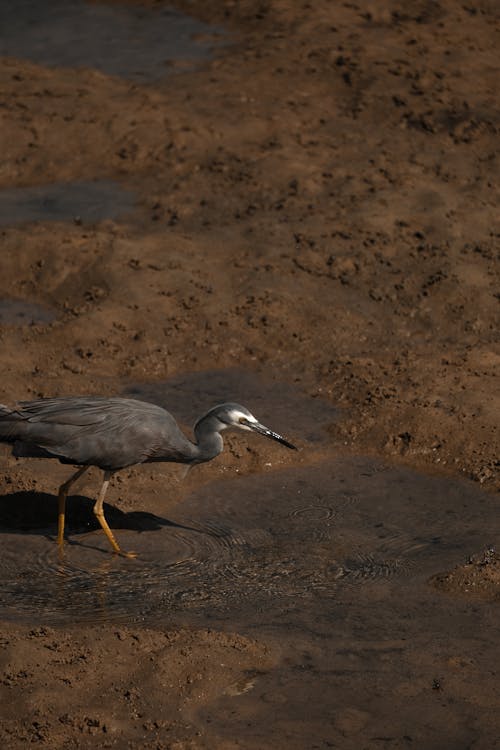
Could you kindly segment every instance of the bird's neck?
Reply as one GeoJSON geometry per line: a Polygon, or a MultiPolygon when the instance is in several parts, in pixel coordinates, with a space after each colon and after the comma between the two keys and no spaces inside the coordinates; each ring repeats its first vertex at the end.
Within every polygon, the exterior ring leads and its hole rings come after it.
{"type": "Polygon", "coordinates": [[[219,432],[220,423],[211,416],[205,416],[197,422],[194,428],[196,443],[196,462],[200,463],[211,460],[222,452],[223,448],[223,439],[219,432]]]}

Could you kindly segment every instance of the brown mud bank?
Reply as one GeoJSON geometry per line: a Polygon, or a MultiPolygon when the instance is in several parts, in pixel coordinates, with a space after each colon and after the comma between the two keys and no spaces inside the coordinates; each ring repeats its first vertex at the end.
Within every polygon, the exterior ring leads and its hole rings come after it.
{"type": "Polygon", "coordinates": [[[189,748],[493,748],[499,743],[497,678],[498,536],[494,491],[498,489],[498,366],[499,224],[497,4],[489,1],[339,2],[81,2],[43,4],[3,4],[0,14],[10,32],[1,42],[2,139],[0,173],[0,402],[81,393],[126,394],[162,403],[186,425],[219,400],[236,399],[302,447],[294,457],[269,444],[230,434],[225,454],[179,483],[176,467],[136,468],[116,476],[106,515],[125,543],[141,553],[137,562],[112,558],[90,520],[96,472],[71,500],[67,556],[59,561],[52,544],[55,492],[68,470],[51,462],[16,461],[3,451],[0,490],[2,652],[0,713],[2,746],[189,748]]]}

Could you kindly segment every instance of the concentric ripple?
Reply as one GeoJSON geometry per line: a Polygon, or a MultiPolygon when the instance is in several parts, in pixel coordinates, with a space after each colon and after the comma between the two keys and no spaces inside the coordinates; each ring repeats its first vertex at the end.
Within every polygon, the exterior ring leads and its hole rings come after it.
{"type": "Polygon", "coordinates": [[[232,563],[251,547],[251,537],[247,540],[237,532],[215,523],[200,524],[187,520],[184,526],[176,525],[152,534],[121,533],[120,540],[125,550],[129,544],[139,554],[135,560],[111,555],[103,543],[104,539],[100,532],[87,534],[66,545],[64,553],[60,554],[54,542],[39,536],[8,535],[4,542],[0,568],[2,587],[0,609],[5,615],[22,617],[27,613],[36,611],[40,619],[51,622],[75,618],[88,620],[115,619],[129,619],[132,615],[141,616],[164,603],[167,598],[175,601],[181,591],[185,591],[195,585],[197,581],[217,574],[224,576],[232,563]]]}
{"type": "MultiPolygon", "coordinates": [[[[250,617],[272,612],[279,618],[283,610],[294,606],[307,610],[307,603],[314,600],[313,611],[319,611],[345,591],[352,597],[354,589],[408,577],[425,581],[429,575],[467,556],[472,546],[491,536],[491,522],[485,531],[482,498],[458,484],[453,485],[399,469],[377,469],[371,461],[354,461],[237,478],[204,485],[185,497],[173,519],[155,515],[151,519],[117,514],[114,522],[127,521],[117,532],[122,549],[137,552],[137,559],[114,556],[101,530],[79,533],[77,526],[70,534],[61,557],[53,538],[44,528],[16,527],[12,515],[2,537],[0,561],[0,617],[52,623],[72,621],[163,621],[176,612],[191,612],[198,618],[216,618],[238,610],[250,617]],[[436,515],[436,495],[441,505],[436,515]]],[[[161,513],[161,497],[152,509],[161,513]]]]}
{"type": "Polygon", "coordinates": [[[135,559],[113,556],[108,550],[101,532],[93,532],[72,538],[61,556],[54,541],[39,535],[10,535],[4,540],[4,552],[0,564],[0,575],[3,582],[0,614],[15,619],[23,619],[36,611],[37,620],[53,624],[69,620],[100,621],[104,620],[125,621],[156,617],[179,608],[185,609],[207,604],[214,608],[224,609],[233,604],[251,599],[262,603],[277,598],[304,597],[336,585],[335,578],[328,573],[324,561],[315,551],[297,550],[292,555],[288,546],[264,529],[253,528],[241,530],[213,521],[195,522],[190,518],[148,534],[121,532],[120,539],[123,549],[132,549],[139,554],[135,559]]]}
{"type": "Polygon", "coordinates": [[[315,522],[326,521],[335,516],[335,512],[331,507],[316,505],[313,505],[295,509],[290,513],[290,517],[315,522]]]}
{"type": "Polygon", "coordinates": [[[337,579],[345,579],[350,583],[360,583],[399,576],[409,576],[415,568],[420,554],[427,554],[432,544],[432,540],[426,541],[408,540],[402,532],[388,539],[379,547],[371,551],[363,550],[357,550],[341,562],[335,575],[337,579]]]}

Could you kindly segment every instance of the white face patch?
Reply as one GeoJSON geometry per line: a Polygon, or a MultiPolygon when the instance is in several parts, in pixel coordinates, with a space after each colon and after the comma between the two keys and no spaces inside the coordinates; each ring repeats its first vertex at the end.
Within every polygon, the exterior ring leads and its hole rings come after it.
{"type": "Polygon", "coordinates": [[[251,431],[251,428],[244,424],[239,423],[241,418],[251,423],[258,423],[258,420],[252,415],[248,412],[243,412],[235,409],[230,411],[228,415],[234,425],[243,430],[251,431]]]}

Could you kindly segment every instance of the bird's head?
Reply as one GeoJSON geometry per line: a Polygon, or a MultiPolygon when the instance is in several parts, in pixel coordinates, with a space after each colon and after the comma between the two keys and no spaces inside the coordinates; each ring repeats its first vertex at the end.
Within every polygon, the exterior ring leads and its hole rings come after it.
{"type": "Polygon", "coordinates": [[[219,423],[217,427],[218,431],[230,428],[235,428],[255,432],[277,441],[289,448],[295,450],[297,448],[280,435],[260,423],[251,413],[247,408],[235,403],[225,403],[212,408],[205,417],[213,418],[219,423]]]}

